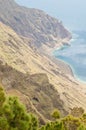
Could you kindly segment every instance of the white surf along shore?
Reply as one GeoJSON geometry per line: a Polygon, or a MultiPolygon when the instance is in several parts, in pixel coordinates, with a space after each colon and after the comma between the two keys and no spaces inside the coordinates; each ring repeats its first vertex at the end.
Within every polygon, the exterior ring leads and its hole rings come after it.
{"type": "Polygon", "coordinates": [[[75,38],[69,39],[70,38],[66,38],[62,40],[59,40],[57,44],[55,43],[56,44],[52,47],[46,46],[47,45],[42,46],[42,50],[43,48],[42,52],[46,55],[55,63],[60,67],[61,67],[61,68],[65,74],[69,76],[70,78],[71,79],[76,82],[80,84],[85,84],[86,86],[86,82],[85,82],[80,79],[79,80],[78,74],[77,76],[72,66],[69,64],[67,62],[55,57],[54,55],[54,51],[57,51],[62,48],[64,49],[65,46],[63,45],[71,46],[72,42],[72,41],[76,40],[74,39],[78,37],[78,35],[74,35],[75,38]]]}

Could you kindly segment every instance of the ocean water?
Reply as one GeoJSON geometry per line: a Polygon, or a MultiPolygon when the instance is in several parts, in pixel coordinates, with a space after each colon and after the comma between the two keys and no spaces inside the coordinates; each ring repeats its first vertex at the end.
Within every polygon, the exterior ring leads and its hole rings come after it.
{"type": "Polygon", "coordinates": [[[75,77],[79,80],[86,82],[86,32],[82,32],[84,31],[80,32],[77,31],[73,33],[73,38],[70,42],[70,46],[66,45],[65,45],[62,47],[54,51],[53,53],[55,57],[60,59],[61,60],[62,60],[68,64],[69,64],[73,72],[75,77]]]}

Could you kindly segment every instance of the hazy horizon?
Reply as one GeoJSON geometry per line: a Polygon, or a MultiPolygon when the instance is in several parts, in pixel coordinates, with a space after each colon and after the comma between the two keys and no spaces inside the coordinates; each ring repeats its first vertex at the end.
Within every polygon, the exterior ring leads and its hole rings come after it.
{"type": "Polygon", "coordinates": [[[43,10],[50,15],[57,18],[57,19],[61,20],[66,27],[72,30],[86,30],[85,28],[86,24],[86,7],[85,9],[86,1],[84,0],[78,0],[80,1],[76,0],[77,1],[73,0],[72,1],[66,0],[50,0],[52,1],[48,0],[47,1],[45,0],[35,0],[35,3],[34,0],[14,0],[21,5],[31,8],[35,8],[43,10]]]}

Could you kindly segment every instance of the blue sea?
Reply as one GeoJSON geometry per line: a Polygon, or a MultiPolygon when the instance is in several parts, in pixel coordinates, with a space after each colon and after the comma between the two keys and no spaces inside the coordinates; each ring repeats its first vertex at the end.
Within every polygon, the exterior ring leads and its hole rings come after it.
{"type": "Polygon", "coordinates": [[[70,45],[65,45],[58,49],[53,52],[53,53],[55,57],[60,59],[61,60],[62,60],[68,64],[69,64],[73,72],[75,77],[80,80],[86,82],[86,32],[84,31],[74,31],[73,33],[73,37],[71,41],[70,40],[70,45]]]}

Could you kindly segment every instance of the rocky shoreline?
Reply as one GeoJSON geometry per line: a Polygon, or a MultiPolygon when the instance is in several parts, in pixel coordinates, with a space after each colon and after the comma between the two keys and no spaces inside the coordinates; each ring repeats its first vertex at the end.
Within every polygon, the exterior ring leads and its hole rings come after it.
{"type": "Polygon", "coordinates": [[[59,66],[59,67],[63,72],[64,73],[68,74],[66,75],[71,75],[73,78],[74,76],[73,72],[71,68],[68,64],[63,61],[59,59],[54,57],[53,53],[56,49],[57,50],[63,46],[65,45],[63,44],[70,45],[69,41],[70,43],[70,39],[68,38],[61,40],[58,41],[58,44],[55,43],[54,47],[50,47],[46,45],[43,44],[42,48],[40,48],[40,52],[44,55],[46,56],[54,63],[58,66],[59,66]]]}
{"type": "Polygon", "coordinates": [[[62,72],[68,76],[74,81],[82,85],[83,84],[85,84],[86,86],[86,83],[78,79],[79,78],[75,76],[73,71],[71,67],[68,63],[65,62],[60,59],[54,57],[53,53],[54,51],[59,49],[65,45],[70,45],[70,42],[71,38],[65,38],[67,39],[59,40],[57,45],[56,42],[54,46],[55,47],[50,47],[46,45],[47,46],[43,45],[42,47],[43,48],[39,50],[41,50],[41,54],[42,52],[44,56],[45,55],[53,62],[58,66],[59,66],[59,67],[62,71],[62,72]]]}
{"type": "MultiPolygon", "coordinates": [[[[75,75],[73,69],[72,71],[72,67],[66,62],[60,59],[54,57],[54,55],[52,55],[53,52],[55,50],[58,50],[59,49],[63,47],[64,45],[65,44],[61,44],[61,45],[57,47],[52,50],[51,54],[51,57],[53,57],[53,58],[50,58],[55,62],[53,63],[55,63],[61,67],[64,71],[62,71],[66,73],[64,74],[71,75],[75,81],[81,84],[85,84],[86,86],[86,82],[83,81],[78,78],[79,77],[75,75]],[[66,72],[65,70],[66,68],[66,72]]],[[[67,44],[65,45],[70,45],[69,41],[70,43],[70,40],[69,40],[65,42],[67,44]]]]}

